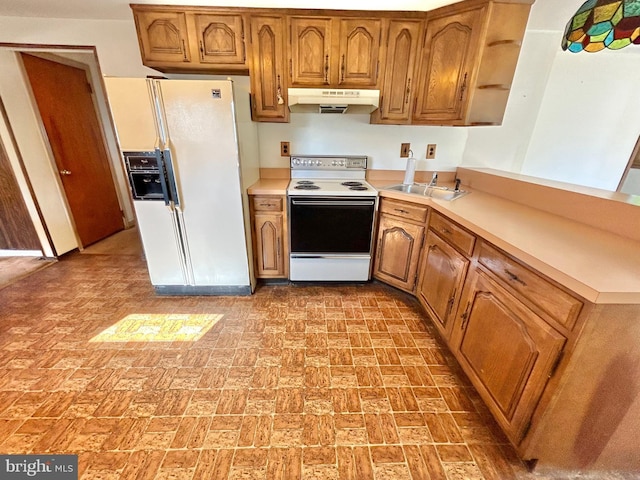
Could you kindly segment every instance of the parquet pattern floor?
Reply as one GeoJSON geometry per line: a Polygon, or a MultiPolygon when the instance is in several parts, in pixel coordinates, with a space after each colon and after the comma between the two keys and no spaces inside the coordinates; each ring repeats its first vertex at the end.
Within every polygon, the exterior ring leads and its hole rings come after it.
{"type": "Polygon", "coordinates": [[[86,255],[74,254],[0,291],[0,453],[78,453],[81,479],[359,479],[491,480],[541,478],[526,471],[446,349],[440,346],[433,330],[414,299],[378,283],[355,286],[262,286],[250,297],[155,297],[142,259],[137,256],[86,255]],[[223,315],[213,326],[196,341],[89,341],[124,318],[137,315],[223,315]]]}

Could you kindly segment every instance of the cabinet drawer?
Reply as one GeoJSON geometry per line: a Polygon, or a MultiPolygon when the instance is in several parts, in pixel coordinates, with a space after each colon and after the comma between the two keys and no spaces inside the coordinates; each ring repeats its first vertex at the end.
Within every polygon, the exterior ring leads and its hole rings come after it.
{"type": "Polygon", "coordinates": [[[382,198],[380,204],[380,212],[418,222],[422,223],[426,222],[428,210],[427,206],[391,200],[386,198],[382,198]]]}
{"type": "Polygon", "coordinates": [[[430,220],[429,227],[439,235],[464,253],[468,255],[472,254],[476,239],[475,236],[465,230],[443,216],[436,212],[433,212],[430,220]]]}
{"type": "Polygon", "coordinates": [[[573,328],[582,306],[582,302],[549,282],[533,271],[512,259],[505,254],[483,242],[480,248],[478,261],[517,292],[559,323],[569,329],[573,328]]]}
{"type": "Polygon", "coordinates": [[[252,203],[254,211],[264,211],[279,212],[283,211],[283,198],[275,196],[252,196],[252,203]]]}

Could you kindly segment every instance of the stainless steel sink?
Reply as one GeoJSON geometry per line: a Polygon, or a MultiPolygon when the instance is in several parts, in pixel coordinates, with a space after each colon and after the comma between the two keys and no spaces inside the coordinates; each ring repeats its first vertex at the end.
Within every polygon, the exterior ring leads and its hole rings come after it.
{"type": "Polygon", "coordinates": [[[400,184],[382,188],[382,190],[389,190],[428,197],[448,201],[453,201],[469,193],[468,191],[462,190],[455,190],[454,188],[439,186],[430,186],[427,184],[419,184],[415,183],[413,184],[400,184]]]}

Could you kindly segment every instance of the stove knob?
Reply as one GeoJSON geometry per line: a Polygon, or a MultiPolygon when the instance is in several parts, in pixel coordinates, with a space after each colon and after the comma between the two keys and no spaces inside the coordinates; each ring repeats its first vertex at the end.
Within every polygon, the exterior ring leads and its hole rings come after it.
{"type": "Polygon", "coordinates": [[[332,166],[336,166],[337,164],[337,162],[336,161],[332,161],[332,166]]]}
{"type": "Polygon", "coordinates": [[[316,165],[318,166],[322,166],[323,164],[323,162],[319,160],[316,160],[316,165]]]}

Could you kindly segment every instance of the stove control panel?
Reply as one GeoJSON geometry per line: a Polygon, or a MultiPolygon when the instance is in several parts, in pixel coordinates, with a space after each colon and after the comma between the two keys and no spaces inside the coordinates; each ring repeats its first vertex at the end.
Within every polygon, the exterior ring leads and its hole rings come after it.
{"type": "Polygon", "coordinates": [[[291,156],[290,161],[290,168],[296,170],[366,170],[367,166],[367,156],[291,156]]]}

